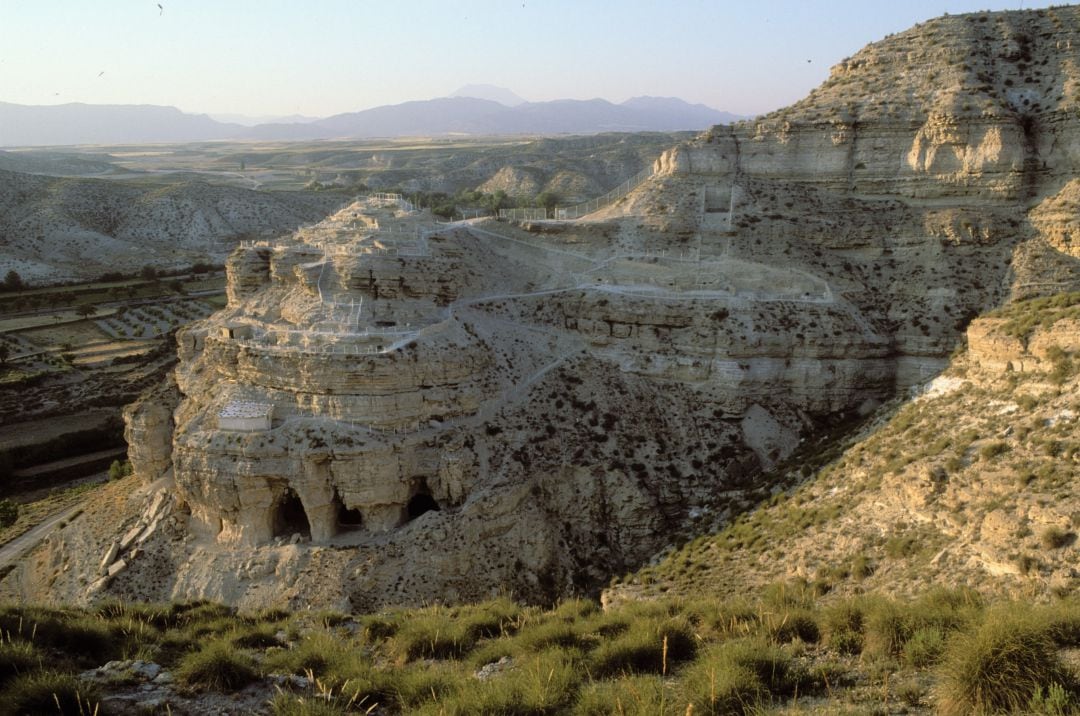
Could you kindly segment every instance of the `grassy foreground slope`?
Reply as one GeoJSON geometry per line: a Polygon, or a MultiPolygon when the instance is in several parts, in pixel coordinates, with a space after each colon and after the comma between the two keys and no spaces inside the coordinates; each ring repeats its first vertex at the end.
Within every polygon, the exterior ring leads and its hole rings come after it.
{"type": "Polygon", "coordinates": [[[591,601],[568,601],[548,610],[519,606],[506,599],[456,608],[436,607],[363,616],[270,611],[242,616],[221,605],[197,603],[160,606],[107,604],[93,610],[0,609],[0,713],[65,713],[225,713],[330,714],[343,713],[534,714],[948,713],[1070,713],[1078,701],[1075,662],[1070,662],[1080,644],[1080,604],[1070,599],[1038,608],[1010,602],[989,606],[971,590],[935,590],[912,602],[866,596],[819,605],[807,585],[773,585],[753,600],[671,599],[621,604],[604,611],[591,601]]]}
{"type": "Polygon", "coordinates": [[[922,396],[884,413],[860,435],[808,457],[783,477],[798,484],[714,534],[699,537],[607,591],[604,609],[592,601],[568,601],[549,609],[523,607],[506,598],[475,605],[386,611],[364,616],[275,611],[242,615],[217,604],[103,605],[91,610],[0,607],[0,713],[106,713],[347,713],[516,714],[857,713],[1074,713],[1080,703],[1080,609],[1072,568],[1080,506],[1072,488],[1080,455],[1078,370],[1080,293],[1017,303],[971,324],[968,348],[922,396]]]}

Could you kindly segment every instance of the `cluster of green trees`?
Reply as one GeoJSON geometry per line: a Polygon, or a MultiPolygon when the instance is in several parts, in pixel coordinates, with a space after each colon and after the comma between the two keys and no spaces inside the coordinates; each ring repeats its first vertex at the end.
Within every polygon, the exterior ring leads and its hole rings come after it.
{"type": "MultiPolygon", "coordinates": [[[[498,210],[509,208],[543,207],[551,209],[563,202],[563,197],[554,191],[545,191],[533,196],[511,196],[501,189],[490,193],[467,189],[462,189],[453,194],[435,191],[408,191],[400,187],[394,187],[385,191],[400,194],[418,208],[429,209],[436,215],[446,219],[461,215],[466,212],[479,211],[486,214],[497,214],[498,210]]],[[[350,184],[324,183],[313,179],[305,185],[305,189],[311,191],[333,191],[348,194],[362,194],[371,190],[367,185],[358,181],[350,184]]]]}
{"type": "Polygon", "coordinates": [[[11,292],[21,290],[28,287],[18,272],[13,269],[7,272],[4,279],[0,284],[0,291],[11,292]]]}
{"type": "Polygon", "coordinates": [[[133,468],[130,462],[126,460],[122,462],[118,460],[114,460],[109,467],[108,474],[110,480],[117,480],[129,476],[133,473],[133,468]]]}
{"type": "Polygon", "coordinates": [[[479,210],[484,213],[495,215],[500,209],[543,206],[550,209],[561,203],[562,199],[556,192],[545,191],[533,197],[512,197],[502,190],[489,193],[467,189],[459,191],[452,195],[444,192],[405,192],[399,189],[394,189],[419,208],[428,208],[436,215],[448,219],[467,211],[479,210]]]}
{"type": "Polygon", "coordinates": [[[96,427],[66,433],[38,443],[13,447],[0,451],[0,484],[11,479],[15,470],[74,457],[101,450],[122,446],[126,444],[123,436],[124,424],[120,416],[115,416],[96,427]]]}
{"type": "Polygon", "coordinates": [[[9,499],[4,499],[0,501],[0,528],[5,528],[11,526],[18,520],[19,510],[18,504],[9,499]]]}

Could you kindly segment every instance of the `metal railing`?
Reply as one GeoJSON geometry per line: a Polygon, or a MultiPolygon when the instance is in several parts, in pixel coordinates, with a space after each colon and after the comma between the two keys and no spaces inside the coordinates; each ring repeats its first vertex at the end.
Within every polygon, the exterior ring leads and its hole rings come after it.
{"type": "Polygon", "coordinates": [[[550,213],[548,209],[541,207],[536,208],[524,208],[500,209],[498,213],[498,218],[511,221],[527,221],[546,220],[554,217],[549,215],[550,213]]]}
{"type": "Polygon", "coordinates": [[[653,165],[651,165],[605,194],[587,202],[569,207],[555,207],[551,209],[540,207],[533,208],[503,209],[499,210],[498,218],[513,221],[562,220],[575,220],[599,210],[601,208],[617,202],[654,175],[653,165]]]}

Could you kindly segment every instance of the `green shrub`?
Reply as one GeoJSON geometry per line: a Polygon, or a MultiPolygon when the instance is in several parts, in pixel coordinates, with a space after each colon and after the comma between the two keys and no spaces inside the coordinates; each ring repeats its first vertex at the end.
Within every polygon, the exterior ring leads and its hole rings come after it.
{"type": "Polygon", "coordinates": [[[199,651],[185,655],[180,661],[176,674],[179,681],[188,686],[199,689],[208,689],[226,692],[240,689],[258,678],[254,659],[225,641],[217,641],[211,643],[199,651]]]}
{"type": "Polygon", "coordinates": [[[18,518],[19,512],[19,505],[9,499],[4,499],[0,501],[0,528],[5,528],[15,524],[18,518]]]}
{"type": "Polygon", "coordinates": [[[572,711],[577,716],[653,716],[664,712],[664,707],[676,703],[676,709],[672,709],[669,713],[682,713],[683,709],[678,708],[680,704],[675,698],[663,677],[655,675],[633,675],[610,681],[594,682],[584,687],[572,711]]]}
{"type": "Polygon", "coordinates": [[[171,609],[177,620],[177,624],[186,625],[215,620],[226,617],[234,617],[236,613],[234,609],[226,605],[206,600],[194,600],[196,601],[174,604],[171,609]]]}
{"type": "Polygon", "coordinates": [[[821,619],[823,643],[828,647],[842,654],[859,654],[863,648],[863,632],[864,616],[863,611],[857,604],[849,602],[843,602],[824,611],[821,619]]]}
{"type": "Polygon", "coordinates": [[[951,640],[941,667],[939,710],[946,715],[1011,712],[1022,711],[1039,689],[1055,684],[1072,684],[1044,624],[1040,625],[1030,618],[1019,619],[1002,609],[987,615],[983,624],[972,633],[959,634],[951,640]]]}
{"type": "Polygon", "coordinates": [[[650,673],[663,674],[669,672],[674,665],[692,659],[696,652],[696,643],[693,633],[685,619],[653,618],[636,620],[626,632],[599,645],[591,655],[592,673],[600,677],[607,677],[625,673],[650,673]]]}
{"type": "Polygon", "coordinates": [[[397,632],[400,626],[399,620],[393,617],[378,615],[371,615],[362,620],[364,639],[368,642],[374,644],[393,637],[397,632]]]}
{"type": "Polygon", "coordinates": [[[459,679],[451,693],[414,711],[414,713],[447,715],[484,714],[503,716],[539,716],[566,712],[576,698],[583,670],[574,653],[568,650],[552,649],[524,659],[506,671],[478,683],[473,679],[463,682],[459,679]]]}
{"type": "Polygon", "coordinates": [[[946,638],[944,630],[938,626],[924,626],[914,630],[903,646],[901,656],[905,664],[915,668],[923,668],[937,663],[943,654],[946,638]]]}
{"type": "Polygon", "coordinates": [[[336,685],[369,671],[369,661],[360,651],[354,648],[345,641],[325,631],[313,631],[306,634],[300,642],[292,648],[273,651],[266,656],[263,668],[272,672],[303,675],[309,672],[315,677],[323,680],[332,685],[336,685]]]}
{"type": "Polygon", "coordinates": [[[392,703],[406,713],[429,702],[436,702],[454,693],[464,679],[472,680],[472,676],[463,676],[454,664],[417,664],[406,667],[390,669],[376,673],[380,680],[380,687],[386,695],[383,699],[373,690],[368,691],[368,700],[364,703],[392,703]]]}
{"type": "Polygon", "coordinates": [[[888,601],[877,601],[868,611],[865,622],[863,654],[871,658],[882,659],[898,656],[913,630],[909,615],[896,604],[888,601]]]}
{"type": "Polygon", "coordinates": [[[1065,648],[1073,648],[1080,647],[1080,604],[1071,598],[1043,608],[1038,616],[1043,620],[1050,638],[1058,645],[1065,648]]]}
{"type": "Polygon", "coordinates": [[[112,628],[104,619],[75,610],[12,607],[0,611],[0,633],[10,638],[32,641],[35,646],[41,649],[55,649],[82,667],[98,666],[110,660],[122,658],[127,647],[127,639],[121,630],[112,628]]]}
{"type": "Polygon", "coordinates": [[[907,659],[921,660],[934,658],[936,631],[943,641],[949,633],[964,628],[974,620],[982,608],[982,601],[978,594],[969,589],[933,589],[913,602],[902,604],[882,599],[868,600],[865,604],[866,613],[864,629],[864,654],[872,658],[886,659],[903,656],[907,659]],[[920,641],[906,656],[903,652],[909,640],[920,630],[927,630],[919,637],[920,641]]]}
{"type": "Polygon", "coordinates": [[[689,669],[684,679],[685,693],[694,707],[693,713],[721,715],[753,713],[768,692],[758,675],[748,666],[735,662],[721,654],[703,659],[689,669]]]}
{"type": "Polygon", "coordinates": [[[806,692],[810,684],[804,675],[796,668],[789,655],[782,649],[756,638],[746,638],[727,642],[721,645],[722,656],[735,664],[750,669],[770,693],[787,696],[797,692],[806,692]]]}
{"type": "Polygon", "coordinates": [[[6,685],[3,695],[0,699],[0,712],[11,714],[57,714],[87,716],[97,713],[99,709],[100,693],[96,687],[81,681],[74,675],[45,671],[39,671],[15,678],[6,685]]]}
{"type": "Polygon", "coordinates": [[[114,460],[111,464],[108,471],[108,476],[110,480],[117,480],[131,475],[133,471],[133,467],[129,461],[124,461],[114,460]]]}
{"type": "Polygon", "coordinates": [[[261,624],[241,627],[228,634],[227,638],[235,646],[246,649],[263,649],[282,645],[277,635],[278,629],[274,624],[261,624]]]}
{"type": "Polygon", "coordinates": [[[436,606],[412,612],[408,618],[395,625],[385,622],[369,621],[365,622],[365,632],[369,634],[369,639],[392,632],[393,650],[402,663],[422,658],[429,659],[458,659],[471,651],[479,640],[515,632],[522,608],[507,599],[503,598],[488,602],[454,609],[436,606]]]}
{"type": "Polygon", "coordinates": [[[280,623],[289,620],[291,613],[287,610],[280,608],[271,607],[243,616],[244,621],[251,623],[280,623]]]}
{"type": "Polygon", "coordinates": [[[814,607],[817,595],[813,586],[804,579],[784,582],[778,582],[767,585],[763,590],[761,596],[761,601],[764,605],[778,609],[800,608],[809,610],[814,607]]]}
{"type": "Polygon", "coordinates": [[[575,622],[587,617],[595,615],[599,610],[599,605],[597,602],[583,599],[570,599],[560,603],[551,613],[551,617],[567,621],[575,622]]]}
{"type": "Polygon", "coordinates": [[[887,556],[896,559],[908,557],[915,555],[921,549],[921,541],[917,534],[911,532],[890,537],[886,540],[885,549],[887,556]]]}
{"type": "Polygon", "coordinates": [[[5,640],[0,642],[0,686],[11,679],[41,667],[41,657],[31,643],[23,642],[14,642],[5,640]]]}
{"type": "Polygon", "coordinates": [[[779,643],[788,643],[797,639],[807,643],[817,643],[820,638],[820,630],[812,612],[808,610],[791,610],[778,615],[770,615],[765,623],[773,639],[779,643]]]}
{"type": "Polygon", "coordinates": [[[157,645],[157,649],[153,660],[166,667],[173,667],[187,654],[197,651],[201,644],[200,640],[179,629],[173,629],[165,632],[160,638],[157,645]]]}
{"type": "Polygon", "coordinates": [[[981,459],[988,461],[1003,454],[1009,450],[1009,446],[1004,442],[1000,441],[996,441],[987,444],[982,447],[979,452],[981,459]]]}
{"type": "Polygon", "coordinates": [[[508,599],[504,597],[495,600],[462,609],[456,616],[461,622],[461,628],[465,640],[474,642],[486,638],[491,638],[510,633],[516,629],[515,623],[521,612],[521,607],[508,599]]]}
{"type": "Polygon", "coordinates": [[[1074,537],[1074,535],[1056,526],[1050,526],[1041,532],[1039,539],[1043,547],[1047,549],[1059,549],[1069,544],[1074,537]]]}
{"type": "Polygon", "coordinates": [[[569,647],[583,647],[591,641],[581,631],[581,627],[570,622],[561,620],[554,620],[526,628],[521,630],[514,641],[522,649],[529,652],[538,651],[552,646],[569,647]]]}
{"type": "Polygon", "coordinates": [[[270,712],[276,716],[339,716],[347,711],[351,705],[339,699],[328,699],[321,696],[298,696],[284,692],[278,692],[270,703],[270,712]]]}
{"type": "Polygon", "coordinates": [[[722,639],[737,635],[744,635],[758,626],[759,620],[759,608],[740,600],[728,602],[717,602],[713,600],[701,600],[684,605],[683,612],[693,625],[696,632],[704,638],[712,637],[722,639]]]}
{"type": "Polygon", "coordinates": [[[438,608],[419,610],[412,618],[403,622],[394,635],[393,642],[394,650],[400,662],[409,662],[418,659],[457,659],[474,647],[474,641],[466,639],[461,623],[453,618],[449,610],[438,608]]]}
{"type": "Polygon", "coordinates": [[[789,656],[779,647],[758,636],[727,641],[716,646],[687,669],[684,679],[684,688],[697,713],[716,714],[746,713],[755,711],[763,700],[771,695],[786,696],[813,690],[815,683],[796,667],[789,656]]]}
{"type": "Polygon", "coordinates": [[[204,641],[224,636],[237,629],[238,622],[235,616],[230,615],[214,618],[198,619],[182,629],[192,637],[204,641]]]}
{"type": "Polygon", "coordinates": [[[1037,687],[1029,703],[1029,709],[1031,713],[1049,716],[1063,716],[1076,712],[1072,707],[1073,700],[1072,695],[1060,684],[1054,683],[1047,686],[1045,693],[1042,687],[1037,687]]]}

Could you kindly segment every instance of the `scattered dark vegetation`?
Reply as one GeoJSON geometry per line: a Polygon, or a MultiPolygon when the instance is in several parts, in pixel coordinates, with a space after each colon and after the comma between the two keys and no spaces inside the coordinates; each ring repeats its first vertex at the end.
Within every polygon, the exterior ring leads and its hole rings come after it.
{"type": "Polygon", "coordinates": [[[21,290],[28,287],[18,272],[14,270],[9,270],[2,281],[0,281],[0,291],[8,292],[21,290]]]}
{"type": "Polygon", "coordinates": [[[129,476],[133,473],[133,468],[130,462],[126,460],[124,461],[114,460],[109,467],[108,474],[110,480],[117,480],[129,476]]]}
{"type": "Polygon", "coordinates": [[[5,528],[11,526],[17,521],[19,514],[19,509],[18,504],[9,499],[4,499],[0,501],[0,528],[5,528]]]}
{"type": "Polygon", "coordinates": [[[1026,341],[1037,327],[1048,328],[1059,320],[1080,318],[1080,291],[1069,293],[1059,293],[1051,296],[1010,303],[1004,307],[987,315],[991,317],[1007,319],[1001,330],[1006,334],[1026,341]]]}
{"type": "MultiPolygon", "coordinates": [[[[0,452],[0,479],[7,479],[13,470],[48,462],[77,456],[92,452],[125,445],[122,420],[117,416],[109,420],[99,427],[67,433],[43,442],[11,448],[0,452]]],[[[3,494],[4,486],[0,484],[0,494],[3,494]]]]}
{"type": "Polygon", "coordinates": [[[129,273],[114,271],[106,272],[90,283],[69,281],[53,283],[32,288],[23,281],[5,288],[5,282],[0,280],[0,314],[8,314],[37,309],[74,309],[122,299],[145,299],[184,293],[181,277],[204,281],[214,278],[208,274],[224,270],[224,266],[199,262],[186,268],[160,269],[145,265],[139,272],[129,273]],[[164,284],[161,279],[172,276],[172,281],[164,284]]]}
{"type": "Polygon", "coordinates": [[[352,712],[534,714],[687,713],[746,714],[816,696],[834,706],[870,707],[883,701],[932,702],[941,713],[1069,713],[1079,695],[1076,676],[1062,661],[1061,650],[1080,647],[1080,603],[1070,600],[1037,607],[1022,603],[989,605],[973,590],[941,590],[905,602],[871,594],[821,605],[811,585],[795,582],[766,587],[755,601],[723,601],[707,598],[624,603],[605,610],[588,600],[569,600],[549,609],[521,606],[505,598],[475,605],[393,610],[355,617],[335,613],[266,611],[249,615],[209,602],[163,605],[108,603],[91,610],[0,606],[0,711],[7,713],[54,713],[59,700],[63,713],[92,713],[105,691],[77,680],[77,672],[118,658],[148,658],[173,671],[180,688],[192,693],[236,691],[271,674],[303,674],[313,679],[310,689],[278,692],[271,704],[274,714],[331,714],[352,712]],[[486,665],[486,678],[475,676],[486,665]]]}

